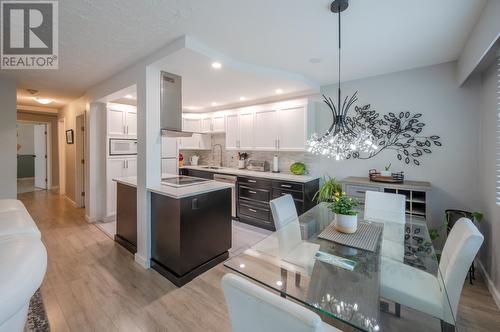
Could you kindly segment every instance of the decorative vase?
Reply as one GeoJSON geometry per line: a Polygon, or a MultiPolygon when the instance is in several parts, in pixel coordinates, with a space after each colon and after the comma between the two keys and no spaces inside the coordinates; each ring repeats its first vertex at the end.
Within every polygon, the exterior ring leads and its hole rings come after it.
{"type": "Polygon", "coordinates": [[[337,231],[344,233],[349,233],[347,234],[355,233],[357,229],[357,219],[358,221],[357,215],[351,215],[335,214],[335,227],[337,231]]]}
{"type": "Polygon", "coordinates": [[[245,167],[245,159],[241,159],[243,160],[238,160],[238,168],[240,169],[244,169],[245,167]]]}

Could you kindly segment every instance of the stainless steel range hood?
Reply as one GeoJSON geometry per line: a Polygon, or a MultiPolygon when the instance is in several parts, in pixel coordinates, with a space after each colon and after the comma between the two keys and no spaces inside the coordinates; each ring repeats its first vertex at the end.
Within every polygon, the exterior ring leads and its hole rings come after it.
{"type": "Polygon", "coordinates": [[[182,77],[180,76],[162,71],[161,73],[160,90],[160,119],[161,133],[163,136],[176,137],[188,137],[192,136],[193,132],[182,131],[182,77]]]}

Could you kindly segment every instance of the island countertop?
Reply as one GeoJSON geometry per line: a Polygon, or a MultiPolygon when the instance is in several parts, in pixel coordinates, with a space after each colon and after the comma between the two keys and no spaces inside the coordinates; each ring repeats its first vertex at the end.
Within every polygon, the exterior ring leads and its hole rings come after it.
{"type": "Polygon", "coordinates": [[[279,172],[281,173],[265,172],[253,171],[245,169],[240,169],[225,167],[220,167],[215,169],[206,167],[202,165],[200,166],[184,166],[179,169],[188,169],[224,174],[228,174],[240,176],[245,176],[261,178],[265,178],[273,180],[279,180],[296,182],[305,183],[315,180],[319,178],[318,176],[304,175],[296,175],[291,173],[279,172]]]}
{"type": "MultiPolygon", "coordinates": [[[[208,181],[198,184],[182,187],[175,187],[164,185],[160,185],[146,188],[149,191],[158,194],[178,199],[223,189],[232,188],[232,184],[228,183],[214,181],[209,179],[208,181]]],[[[126,185],[134,187],[137,187],[137,177],[122,177],[120,178],[114,178],[113,181],[126,185]]],[[[164,173],[163,177],[167,176],[164,173]]]]}

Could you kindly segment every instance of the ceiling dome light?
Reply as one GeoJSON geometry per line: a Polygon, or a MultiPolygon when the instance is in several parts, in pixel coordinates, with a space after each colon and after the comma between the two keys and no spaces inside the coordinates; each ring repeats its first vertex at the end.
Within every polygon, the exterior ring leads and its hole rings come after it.
{"type": "Polygon", "coordinates": [[[126,97],[124,98],[131,99],[135,99],[133,95],[129,94],[128,94],[124,96],[126,97]]]}
{"type": "Polygon", "coordinates": [[[212,68],[217,69],[221,69],[222,65],[220,62],[214,62],[211,64],[212,68]]]}
{"type": "Polygon", "coordinates": [[[215,102],[212,102],[211,105],[212,106],[216,106],[219,105],[215,102]]]}
{"type": "Polygon", "coordinates": [[[51,103],[55,100],[47,98],[42,98],[34,97],[33,99],[37,102],[41,104],[46,105],[51,103]]]}
{"type": "Polygon", "coordinates": [[[280,88],[279,88],[275,90],[275,93],[278,94],[282,94],[283,92],[284,91],[280,88]]]}
{"type": "Polygon", "coordinates": [[[246,99],[246,97],[242,96],[238,99],[241,101],[245,101],[246,99]]]}

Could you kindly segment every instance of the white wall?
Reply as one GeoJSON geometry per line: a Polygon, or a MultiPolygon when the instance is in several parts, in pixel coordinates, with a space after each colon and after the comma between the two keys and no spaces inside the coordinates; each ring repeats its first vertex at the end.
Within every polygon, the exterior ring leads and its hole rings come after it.
{"type": "Polygon", "coordinates": [[[17,126],[17,143],[19,147],[18,154],[23,155],[34,155],[34,124],[18,123],[17,126]]]}
{"type": "Polygon", "coordinates": [[[17,194],[17,157],[16,120],[16,80],[0,77],[0,155],[2,159],[0,163],[0,199],[5,198],[16,198],[17,194]]]}
{"type": "MultiPolygon", "coordinates": [[[[371,104],[372,108],[382,114],[405,111],[424,114],[421,119],[426,125],[423,134],[441,136],[442,148],[434,147],[432,153],[421,159],[421,166],[406,165],[396,159],[396,154],[392,151],[385,151],[370,160],[347,160],[338,162],[321,157],[305,157],[306,162],[310,165],[312,173],[319,175],[329,174],[338,178],[350,176],[367,176],[368,170],[373,168],[380,169],[391,162],[393,171],[404,171],[406,179],[415,180],[430,181],[433,187],[431,195],[431,225],[443,222],[444,210],[448,208],[469,209],[477,209],[477,149],[479,120],[478,115],[478,105],[479,79],[473,80],[461,89],[455,79],[455,62],[405,71],[348,82],[342,84],[343,94],[351,94],[358,89],[359,105],[371,104]]],[[[323,133],[331,123],[331,114],[325,107],[317,116],[318,131],[323,133]]],[[[323,86],[322,91],[333,98],[336,94],[337,85],[323,86]]]]}
{"type": "MultiPolygon", "coordinates": [[[[478,145],[480,153],[478,172],[480,176],[479,188],[479,192],[481,200],[481,209],[485,217],[480,226],[481,231],[485,237],[485,240],[480,253],[480,259],[496,290],[496,300],[500,301],[500,206],[496,204],[496,185],[497,175],[496,170],[498,146],[497,144],[499,135],[497,129],[499,108],[498,91],[498,83],[500,71],[500,65],[493,64],[483,73],[482,80],[482,86],[480,94],[480,116],[481,120],[480,127],[480,140],[478,145]]],[[[497,303],[500,307],[500,302],[497,303]]]]}

